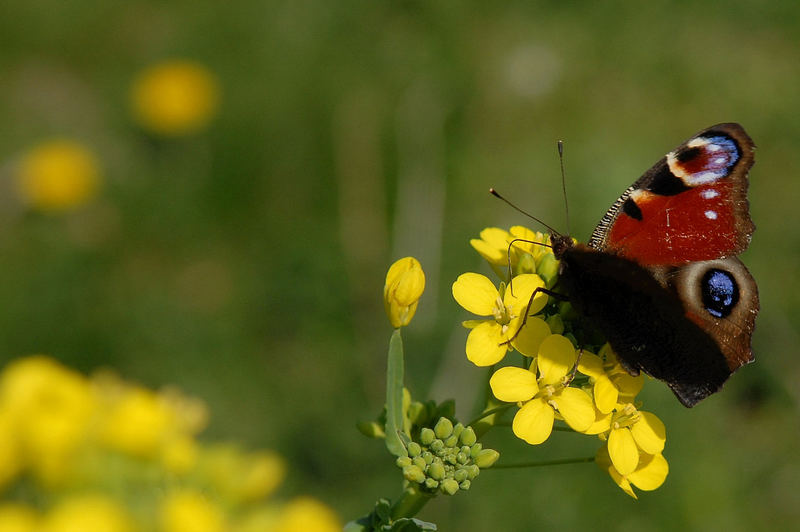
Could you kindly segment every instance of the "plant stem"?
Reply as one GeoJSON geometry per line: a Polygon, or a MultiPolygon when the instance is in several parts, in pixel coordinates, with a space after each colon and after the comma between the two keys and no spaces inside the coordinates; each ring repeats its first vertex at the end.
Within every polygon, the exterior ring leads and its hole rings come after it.
{"type": "Polygon", "coordinates": [[[414,485],[408,485],[404,490],[402,495],[392,507],[391,512],[391,518],[394,520],[405,517],[410,518],[415,516],[425,505],[428,501],[432,499],[432,496],[421,491],[414,485]]]}

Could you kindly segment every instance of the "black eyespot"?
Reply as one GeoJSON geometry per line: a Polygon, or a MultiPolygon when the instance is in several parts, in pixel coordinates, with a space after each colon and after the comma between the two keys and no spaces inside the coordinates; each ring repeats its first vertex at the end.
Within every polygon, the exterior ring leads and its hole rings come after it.
{"type": "Polygon", "coordinates": [[[689,161],[701,154],[702,150],[698,147],[694,147],[692,148],[687,148],[681,151],[677,154],[676,158],[680,163],[684,163],[689,161]]]}
{"type": "Polygon", "coordinates": [[[636,220],[641,221],[643,220],[643,215],[641,210],[634,200],[630,198],[627,198],[622,207],[622,211],[627,215],[636,220]]]}
{"type": "Polygon", "coordinates": [[[669,196],[673,196],[690,189],[684,181],[673,174],[665,162],[663,164],[653,176],[652,180],[646,189],[658,195],[669,196]]]}
{"type": "Polygon", "coordinates": [[[718,269],[710,269],[703,276],[701,283],[701,289],[703,305],[710,314],[718,318],[723,318],[729,316],[737,304],[739,299],[739,290],[735,279],[732,274],[726,271],[718,269]]]}

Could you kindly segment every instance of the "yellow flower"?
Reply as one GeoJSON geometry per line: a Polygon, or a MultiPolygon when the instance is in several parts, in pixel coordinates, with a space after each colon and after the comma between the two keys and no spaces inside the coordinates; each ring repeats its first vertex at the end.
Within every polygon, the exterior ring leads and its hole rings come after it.
{"type": "Polygon", "coordinates": [[[637,410],[633,404],[628,404],[612,415],[611,426],[608,436],[608,452],[615,469],[622,475],[628,475],[637,469],[640,451],[649,455],[660,454],[663,450],[666,438],[664,425],[658,417],[651,413],[637,410]]]}
{"type": "Polygon", "coordinates": [[[71,140],[52,140],[38,145],[25,154],[20,162],[17,174],[17,187],[21,197],[30,207],[46,212],[60,212],[69,210],[84,204],[95,195],[100,181],[99,164],[91,151],[81,144],[71,140]]]}
{"type": "Polygon", "coordinates": [[[595,461],[602,470],[606,471],[617,485],[631,497],[638,498],[634,491],[633,486],[645,491],[655,490],[663,484],[669,472],[668,463],[661,453],[653,454],[640,453],[635,470],[625,475],[617,471],[611,460],[608,447],[604,444],[596,454],[595,461]]]}
{"type": "Polygon", "coordinates": [[[221,532],[225,530],[225,522],[221,509],[211,501],[198,492],[187,490],[183,490],[168,494],[162,505],[160,517],[161,529],[165,532],[221,532]]]}
{"type": "Polygon", "coordinates": [[[103,441],[110,447],[128,454],[144,457],[151,457],[155,455],[172,431],[174,424],[174,418],[170,410],[165,403],[160,400],[157,394],[143,388],[132,386],[126,389],[121,397],[117,398],[110,407],[102,434],[103,441]]]}
{"type": "Polygon", "coordinates": [[[269,528],[269,532],[335,532],[342,530],[342,525],[337,516],[330,508],[315,499],[308,497],[299,497],[288,502],[282,511],[273,527],[269,528]]]}
{"type": "Polygon", "coordinates": [[[500,361],[508,350],[514,347],[530,357],[550,331],[546,323],[538,318],[529,318],[525,326],[520,330],[527,305],[531,301],[529,315],[539,312],[547,303],[547,296],[541,292],[537,293],[532,302],[531,297],[536,288],[545,286],[543,282],[536,274],[525,274],[515,277],[509,287],[501,286],[499,291],[486,276],[474,273],[465,273],[458,277],[452,287],[453,296],[462,307],[476,315],[492,317],[485,320],[472,320],[464,322],[465,327],[472,329],[467,339],[466,348],[467,358],[478,366],[490,366],[500,361]],[[516,335],[513,341],[507,342],[516,335]]]}
{"type": "MultiPolygon", "coordinates": [[[[509,265],[509,258],[513,276],[528,273],[540,273],[539,268],[542,258],[548,254],[552,257],[552,251],[544,245],[539,245],[549,243],[549,235],[532,231],[522,226],[514,226],[508,231],[498,228],[492,227],[484,229],[480,234],[480,238],[470,240],[470,244],[491,266],[501,279],[506,277],[505,271],[509,265]]],[[[555,275],[555,269],[548,268],[549,274],[555,275]]],[[[557,260],[552,262],[557,265],[557,260]]]]}
{"type": "Polygon", "coordinates": [[[409,324],[415,313],[421,296],[425,287],[425,276],[419,261],[412,257],[405,257],[392,264],[387,273],[384,289],[384,302],[387,315],[393,327],[398,328],[409,324]]]}
{"type": "Polygon", "coordinates": [[[642,374],[635,377],[627,373],[617,361],[611,350],[606,345],[600,352],[605,358],[605,362],[602,357],[587,351],[583,351],[578,365],[578,371],[585,375],[589,376],[595,403],[599,411],[605,414],[611,413],[618,404],[633,402],[634,398],[642,389],[644,378],[642,374]]]}
{"type": "Polygon", "coordinates": [[[57,504],[44,519],[43,525],[40,530],[44,532],[84,532],[88,531],[101,532],[133,532],[135,528],[130,518],[120,504],[105,495],[92,494],[71,497],[57,504]]]}
{"type": "Polygon", "coordinates": [[[219,90],[216,78],[205,66],[191,61],[181,60],[173,60],[157,64],[146,69],[139,74],[133,85],[131,96],[134,117],[143,127],[154,133],[166,136],[178,136],[199,131],[207,125],[215,113],[218,106],[219,90]]]}
{"type": "Polygon", "coordinates": [[[501,401],[523,403],[512,421],[512,430],[516,436],[533,445],[542,443],[549,438],[557,415],[576,431],[581,432],[589,428],[595,420],[595,413],[590,396],[581,389],[568,386],[570,378],[569,374],[577,358],[574,347],[566,337],[559,335],[550,335],[542,341],[536,361],[539,377],[534,373],[535,369],[533,364],[529,370],[516,367],[505,367],[496,371],[490,379],[490,384],[493,394],[501,401]]]}
{"type": "Polygon", "coordinates": [[[38,526],[38,520],[35,511],[31,508],[25,505],[14,503],[5,503],[0,505],[0,530],[4,532],[37,532],[40,530],[38,526]]]}
{"type": "Polygon", "coordinates": [[[41,480],[51,484],[63,480],[70,470],[73,455],[79,446],[88,436],[89,423],[95,406],[88,383],[83,376],[64,367],[48,357],[34,356],[13,362],[7,366],[0,380],[0,401],[13,416],[22,445],[31,465],[41,480]]]}
{"type": "MultiPolygon", "coordinates": [[[[14,480],[23,467],[23,458],[15,422],[12,414],[9,409],[0,407],[0,493],[3,488],[14,480]]],[[[0,530],[5,530],[1,526],[0,530]]]]}
{"type": "Polygon", "coordinates": [[[276,489],[284,480],[286,473],[286,463],[282,458],[273,452],[265,451],[246,453],[232,445],[217,445],[207,449],[201,459],[200,470],[210,481],[215,489],[227,498],[237,501],[250,502],[266,497],[276,489]]]}

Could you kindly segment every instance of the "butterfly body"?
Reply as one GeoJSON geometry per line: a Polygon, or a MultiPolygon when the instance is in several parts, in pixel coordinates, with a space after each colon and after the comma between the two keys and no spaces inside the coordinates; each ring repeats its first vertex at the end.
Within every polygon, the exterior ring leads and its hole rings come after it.
{"type": "Polygon", "coordinates": [[[569,236],[552,236],[554,253],[561,261],[559,282],[577,311],[605,335],[624,367],[634,375],[641,371],[666,382],[683,404],[689,408],[721,387],[734,370],[753,360],[750,342],[759,306],[756,282],[736,256],[748,246],[754,227],[750,219],[747,198],[747,173],[753,162],[753,142],[738,124],[721,124],[702,131],[665,156],[620,196],[595,229],[588,245],[574,244],[569,236]]]}

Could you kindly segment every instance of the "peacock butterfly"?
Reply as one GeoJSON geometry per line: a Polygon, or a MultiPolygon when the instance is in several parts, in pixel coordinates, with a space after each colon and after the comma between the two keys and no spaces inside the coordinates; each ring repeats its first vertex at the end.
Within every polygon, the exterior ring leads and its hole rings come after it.
{"type": "Polygon", "coordinates": [[[754,161],[754,143],[740,125],[726,122],[703,130],[666,155],[621,195],[597,225],[587,245],[574,243],[570,236],[553,234],[551,240],[555,256],[560,259],[559,284],[576,310],[606,337],[625,369],[636,376],[641,371],[665,382],[684,406],[690,407],[719,389],[736,369],[753,361],[751,338],[759,305],[756,283],[745,266],[735,257],[747,248],[755,228],[749,216],[747,196],[748,172],[754,161]]]}

